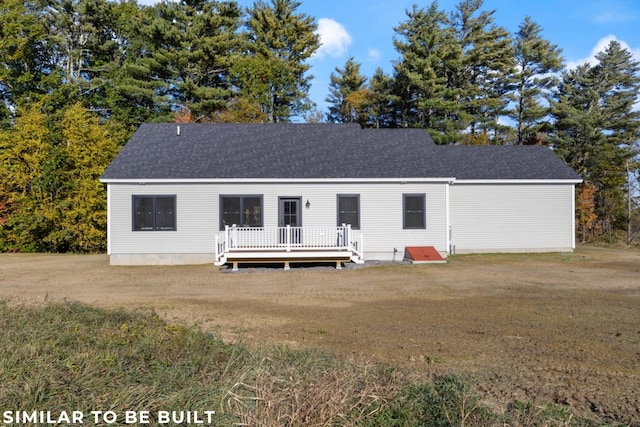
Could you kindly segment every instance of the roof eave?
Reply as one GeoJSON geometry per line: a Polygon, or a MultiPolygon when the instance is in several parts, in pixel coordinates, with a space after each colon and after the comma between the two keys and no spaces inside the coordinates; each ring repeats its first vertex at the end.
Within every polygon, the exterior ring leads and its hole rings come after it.
{"type": "Polygon", "coordinates": [[[581,179],[456,179],[455,182],[457,184],[572,184],[574,185],[582,183],[584,181],[581,179]]]}
{"type": "Polygon", "coordinates": [[[443,183],[451,183],[457,180],[453,177],[413,177],[409,178],[405,177],[394,177],[392,178],[155,178],[151,179],[139,178],[112,178],[100,179],[101,182],[107,184],[148,184],[191,183],[195,184],[210,183],[220,184],[231,183],[334,183],[342,183],[346,182],[361,183],[383,183],[387,182],[408,183],[418,182],[443,183]]]}

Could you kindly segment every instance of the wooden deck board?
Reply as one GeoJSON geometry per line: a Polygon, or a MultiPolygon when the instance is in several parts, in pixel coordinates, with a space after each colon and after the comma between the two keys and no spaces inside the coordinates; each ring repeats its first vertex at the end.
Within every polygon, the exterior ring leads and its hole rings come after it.
{"type": "Polygon", "coordinates": [[[228,260],[245,259],[278,259],[276,260],[293,259],[318,258],[318,259],[331,258],[343,258],[350,259],[353,254],[348,251],[293,251],[289,252],[261,251],[252,251],[245,250],[241,251],[231,251],[226,253],[224,257],[228,260]]]}
{"type": "Polygon", "coordinates": [[[353,261],[353,253],[349,251],[321,250],[308,251],[293,251],[289,252],[281,251],[255,251],[243,250],[241,251],[233,251],[225,253],[225,263],[233,265],[233,270],[237,272],[239,264],[268,263],[276,264],[280,263],[284,264],[284,269],[288,270],[291,263],[335,263],[337,269],[341,269],[342,263],[353,261]]]}

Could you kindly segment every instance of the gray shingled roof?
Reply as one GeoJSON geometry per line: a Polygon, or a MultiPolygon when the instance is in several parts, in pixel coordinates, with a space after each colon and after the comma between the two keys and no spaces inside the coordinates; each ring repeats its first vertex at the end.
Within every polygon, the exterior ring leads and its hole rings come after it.
{"type": "Polygon", "coordinates": [[[460,179],[580,179],[578,175],[568,167],[550,150],[544,147],[504,147],[436,146],[426,131],[418,129],[362,129],[357,125],[325,124],[143,124],[128,142],[102,176],[102,180],[121,179],[125,180],[164,179],[262,178],[443,178],[453,177],[460,179]]]}

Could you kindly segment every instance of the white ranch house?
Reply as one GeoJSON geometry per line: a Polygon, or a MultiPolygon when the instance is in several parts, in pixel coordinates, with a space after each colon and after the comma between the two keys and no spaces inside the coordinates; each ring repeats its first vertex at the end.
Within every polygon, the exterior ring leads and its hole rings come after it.
{"type": "Polygon", "coordinates": [[[286,264],[303,261],[360,262],[367,260],[402,260],[405,247],[432,246],[444,257],[452,253],[570,251],[574,249],[574,188],[582,179],[545,146],[436,146],[424,129],[362,129],[356,125],[328,124],[143,124],[100,178],[108,192],[108,253],[112,265],[214,263],[218,265],[251,262],[278,262],[286,264]]]}

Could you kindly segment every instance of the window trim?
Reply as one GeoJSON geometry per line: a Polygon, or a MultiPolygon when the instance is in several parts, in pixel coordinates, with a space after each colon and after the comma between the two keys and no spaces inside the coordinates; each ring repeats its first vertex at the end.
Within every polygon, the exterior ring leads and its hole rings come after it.
{"type": "MultiPolygon", "coordinates": [[[[260,202],[260,225],[254,227],[264,227],[264,194],[220,194],[218,207],[219,211],[219,230],[223,232],[225,228],[224,219],[223,200],[226,198],[240,198],[240,217],[242,223],[242,215],[244,203],[243,200],[246,198],[259,198],[260,202]]],[[[243,227],[243,224],[235,224],[239,227],[243,227]]],[[[230,227],[233,224],[229,224],[230,227]]]]}
{"type": "Polygon", "coordinates": [[[360,194],[352,193],[345,194],[336,194],[336,208],[337,222],[337,226],[340,226],[345,222],[341,221],[340,199],[343,198],[347,198],[347,197],[356,199],[356,211],[357,225],[351,224],[351,228],[355,230],[359,230],[361,226],[361,213],[360,194]]]}
{"type": "Polygon", "coordinates": [[[177,231],[177,195],[173,194],[159,194],[155,195],[139,194],[134,194],[131,199],[132,221],[132,231],[137,232],[177,231]],[[157,226],[157,216],[156,201],[161,198],[166,199],[172,199],[173,205],[173,223],[171,228],[167,228],[159,229],[157,226]],[[151,199],[153,212],[152,217],[152,221],[153,223],[151,228],[136,228],[136,210],[135,208],[137,199],[151,199]]]}
{"type": "Polygon", "coordinates": [[[425,229],[427,228],[426,213],[426,193],[403,193],[402,204],[403,212],[402,210],[403,218],[403,229],[412,230],[425,229]],[[406,206],[408,197],[420,197],[422,200],[422,226],[407,226],[407,208],[406,206]]]}

